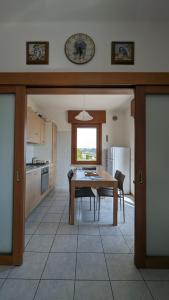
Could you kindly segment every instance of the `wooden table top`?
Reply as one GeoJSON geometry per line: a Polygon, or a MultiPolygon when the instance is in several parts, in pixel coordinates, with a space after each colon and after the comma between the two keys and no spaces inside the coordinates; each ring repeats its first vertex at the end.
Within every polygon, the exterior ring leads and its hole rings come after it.
{"type": "Polygon", "coordinates": [[[96,171],[97,175],[93,176],[89,175],[91,176],[86,176],[85,174],[86,170],[79,170],[77,169],[74,173],[73,178],[72,176],[72,181],[83,181],[88,182],[86,181],[90,182],[93,181],[110,182],[117,182],[117,180],[107,172],[103,169],[101,168],[100,168],[96,169],[96,171]]]}

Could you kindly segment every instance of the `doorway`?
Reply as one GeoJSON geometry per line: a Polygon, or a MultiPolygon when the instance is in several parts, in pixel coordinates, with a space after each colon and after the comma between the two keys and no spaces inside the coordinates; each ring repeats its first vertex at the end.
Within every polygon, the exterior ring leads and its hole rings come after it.
{"type": "MultiPolygon", "coordinates": [[[[75,90],[75,86],[83,91],[85,87],[93,90],[96,86],[102,88],[107,94],[107,87],[118,86],[124,85],[129,87],[133,84],[136,89],[136,111],[135,115],[136,141],[136,179],[135,183],[136,197],[136,231],[136,252],[137,256],[135,262],[138,267],[146,267],[150,266],[153,267],[168,266],[168,257],[162,257],[158,256],[152,259],[150,263],[146,262],[145,234],[146,230],[145,213],[145,203],[146,199],[145,188],[145,166],[146,159],[145,154],[145,147],[143,150],[143,146],[145,141],[145,110],[144,101],[146,93],[153,93],[153,91],[148,91],[148,85],[153,85],[155,94],[164,93],[168,93],[167,87],[169,84],[168,74],[164,73],[112,73],[108,74],[100,73],[83,73],[79,74],[75,73],[43,73],[37,74],[33,73],[23,74],[8,74],[0,73],[0,80],[1,86],[6,85],[6,87],[11,84],[22,90],[19,96],[22,102],[26,94],[24,89],[27,87],[27,93],[29,94],[32,89],[39,94],[40,87],[44,86],[46,91],[49,91],[49,86],[55,88],[58,92],[61,87],[69,87],[64,89],[69,93],[75,90]],[[159,93],[157,85],[162,85],[159,93]],[[23,85],[23,89],[17,85],[23,85]],[[163,85],[168,85],[164,87],[163,85]]],[[[22,239],[19,233],[18,237],[19,241],[13,235],[13,242],[16,246],[19,254],[18,264],[22,262],[21,246],[17,246],[22,244],[22,239]]],[[[21,117],[22,121],[22,126],[18,130],[23,137],[24,121],[21,117]]],[[[20,182],[22,189],[24,188],[24,172],[21,172],[23,176],[20,182]]],[[[18,197],[21,209],[23,201],[22,194],[18,197]]],[[[19,219],[23,221],[22,208],[20,216],[19,214],[19,219]]],[[[6,258],[1,255],[1,262],[4,263],[6,258]]],[[[19,170],[23,170],[23,166],[19,165],[19,170]]],[[[23,229],[20,226],[18,232],[23,229]]],[[[20,158],[18,162],[19,164],[21,162],[20,158]]],[[[17,264],[17,262],[12,262],[13,264],[17,264]]],[[[24,143],[22,142],[22,148],[24,143]]],[[[17,226],[15,226],[16,231],[17,226]]]]}
{"type": "MultiPolygon", "coordinates": [[[[67,149],[64,153],[67,154],[66,158],[62,155],[59,163],[59,156],[57,160],[60,166],[59,169],[59,176],[64,177],[63,184],[58,176],[59,186],[67,186],[67,173],[70,168],[70,159],[71,145],[69,150],[67,138],[71,144],[71,126],[67,121],[66,112],[71,109],[80,109],[83,104],[83,95],[89,98],[85,98],[86,109],[89,109],[89,104],[91,109],[95,110],[95,108],[104,109],[107,107],[107,114],[108,124],[104,125],[103,130],[104,135],[103,140],[104,151],[102,159],[102,162],[106,168],[106,160],[105,153],[111,145],[122,146],[132,146],[132,169],[134,174],[134,119],[130,114],[130,105],[134,95],[132,89],[109,89],[111,90],[106,89],[106,96],[104,90],[100,89],[96,89],[84,90],[82,95],[80,90],[77,88],[71,91],[72,94],[70,98],[69,90],[63,89],[64,90],[59,89],[59,96],[57,93],[57,89],[55,89],[55,96],[52,92],[52,89],[48,89],[49,96],[42,88],[41,95],[37,94],[31,88],[31,92],[28,98],[28,104],[33,106],[33,103],[42,107],[39,111],[39,114],[43,116],[48,112],[46,116],[48,120],[56,118],[55,121],[62,119],[62,113],[64,119],[61,124],[58,124],[61,128],[57,134],[60,147],[60,154],[63,153],[63,149],[67,149]],[[132,139],[132,145],[129,145],[124,138],[129,132],[132,125],[132,137],[128,135],[128,142],[131,137],[132,139]],[[62,103],[66,106],[64,113],[58,110],[57,115],[55,112],[62,103]],[[100,106],[102,101],[101,101],[104,96],[104,105],[100,106]],[[47,105],[48,110],[45,112],[45,102],[47,105]],[[63,125],[66,126],[67,132],[63,130],[63,125]],[[109,105],[115,101],[114,107],[109,105]],[[114,132],[114,141],[112,138],[112,132],[114,132]],[[126,100],[122,99],[122,96],[126,96],[126,100]],[[112,126],[113,126],[110,131],[106,131],[112,126]],[[94,106],[90,103],[94,100],[94,106]],[[118,110],[124,107],[124,111],[118,110]],[[117,105],[119,101],[120,103],[119,108],[117,105]],[[53,104],[51,110],[50,107],[51,103],[53,104]],[[79,106],[75,106],[77,101],[79,106]],[[57,103],[58,107],[53,105],[57,103]],[[64,165],[66,161],[68,165],[64,165]],[[106,138],[109,141],[106,143],[106,138]],[[63,145],[63,140],[66,143],[63,145]],[[65,93],[67,98],[65,100],[65,93]],[[105,101],[107,96],[107,102],[105,101]]],[[[132,220],[128,226],[124,224],[119,231],[119,235],[123,232],[126,238],[123,243],[123,235],[121,241],[125,246],[125,251],[134,251],[133,241],[134,229],[134,213],[133,202],[127,195],[126,200],[126,210],[132,211],[130,217],[132,216],[132,220]]],[[[110,215],[106,225],[110,225],[112,221],[112,215],[110,215]]],[[[123,216],[121,211],[119,222],[123,225],[123,216]]],[[[92,217],[88,221],[92,220],[93,216],[92,213],[90,216],[86,214],[86,215],[80,217],[92,217]]],[[[104,232],[109,232],[111,228],[105,228],[104,232]]],[[[45,155],[39,159],[46,159],[45,155]]],[[[37,148],[34,151],[37,157],[37,148]]],[[[134,178],[130,179],[132,185],[134,178]]],[[[102,215],[104,219],[104,210],[102,215]]],[[[109,211],[113,211],[111,207],[109,211]]],[[[40,91],[38,88],[38,94],[40,91]]]]}

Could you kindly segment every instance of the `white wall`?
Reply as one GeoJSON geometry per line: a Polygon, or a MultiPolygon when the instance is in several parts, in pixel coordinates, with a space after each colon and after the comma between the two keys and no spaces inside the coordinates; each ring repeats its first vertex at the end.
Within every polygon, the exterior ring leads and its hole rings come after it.
{"type": "Polygon", "coordinates": [[[166,30],[169,28],[169,24],[153,23],[143,22],[145,23],[113,22],[76,22],[40,23],[35,24],[31,23],[9,23],[5,24],[1,23],[0,30],[0,38],[1,42],[0,53],[0,72],[7,71],[79,71],[151,71],[169,71],[169,60],[167,59],[169,51],[169,38],[166,30]],[[88,34],[94,39],[96,48],[95,56],[92,61],[84,65],[75,65],[68,61],[64,53],[64,45],[67,38],[77,32],[83,32],[88,34]],[[50,45],[50,52],[49,65],[36,66],[29,66],[25,64],[26,58],[26,41],[37,41],[36,40],[49,41],[50,45]],[[111,65],[111,41],[135,41],[135,65],[131,66],[119,65],[111,65]]]}

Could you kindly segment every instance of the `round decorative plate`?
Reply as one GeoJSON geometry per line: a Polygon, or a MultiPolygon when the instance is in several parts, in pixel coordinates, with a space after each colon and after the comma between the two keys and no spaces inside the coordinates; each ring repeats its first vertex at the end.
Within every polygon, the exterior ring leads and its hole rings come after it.
{"type": "Polygon", "coordinates": [[[91,37],[85,34],[81,33],[78,33],[73,35],[68,38],[65,44],[65,53],[68,59],[72,62],[76,64],[84,64],[88,62],[94,57],[95,51],[95,46],[94,42],[91,37]]]}

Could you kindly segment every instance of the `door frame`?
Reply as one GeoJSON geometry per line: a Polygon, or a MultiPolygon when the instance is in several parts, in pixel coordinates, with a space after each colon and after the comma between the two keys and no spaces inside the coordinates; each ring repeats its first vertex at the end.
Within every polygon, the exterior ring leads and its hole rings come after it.
{"type": "Polygon", "coordinates": [[[147,256],[146,253],[146,95],[155,94],[169,94],[169,86],[141,86],[136,88],[135,107],[135,141],[137,148],[137,150],[135,146],[135,158],[136,162],[135,171],[135,194],[136,200],[135,217],[137,221],[135,224],[135,263],[137,267],[152,268],[169,268],[169,256],[147,256]]]}
{"type": "Polygon", "coordinates": [[[13,217],[12,240],[12,254],[0,254],[0,264],[9,265],[18,265],[22,264],[23,255],[24,247],[24,202],[23,200],[25,196],[25,130],[26,108],[26,91],[25,87],[19,86],[0,86],[0,94],[15,94],[15,109],[14,140],[14,159],[13,182],[13,217]]]}
{"type": "MultiPolygon", "coordinates": [[[[53,72],[30,72],[26,73],[23,72],[19,73],[0,73],[0,86],[12,87],[17,92],[16,96],[20,104],[20,108],[18,112],[16,112],[16,122],[17,136],[15,137],[17,142],[17,149],[19,149],[19,156],[15,154],[15,171],[19,168],[22,178],[19,184],[14,181],[16,195],[20,189],[22,194],[15,201],[14,211],[13,244],[13,255],[7,259],[3,257],[0,257],[0,264],[11,264],[18,265],[22,263],[23,256],[24,216],[25,182],[25,163],[24,154],[25,148],[24,144],[26,116],[26,95],[31,93],[39,94],[42,89],[45,94],[50,93],[61,93],[74,94],[95,93],[99,90],[100,93],[109,94],[115,89],[127,88],[127,89],[131,88],[135,89],[136,109],[135,128],[137,128],[137,133],[144,133],[145,128],[145,124],[143,100],[143,92],[142,88],[150,85],[155,87],[162,85],[169,86],[169,72],[158,73],[160,72],[53,72]],[[20,115],[22,121],[18,121],[20,115]],[[139,109],[141,109],[141,114],[139,114],[139,109]]],[[[135,187],[136,203],[135,212],[137,210],[135,224],[135,247],[136,251],[135,256],[135,263],[137,267],[162,267],[161,260],[158,264],[158,257],[152,264],[145,264],[145,235],[141,235],[141,240],[140,237],[141,231],[145,232],[145,203],[141,204],[142,199],[139,196],[140,186],[136,183],[135,187]],[[139,213],[139,207],[140,207],[144,210],[139,213]]],[[[135,160],[135,167],[136,180],[137,182],[138,172],[140,165],[140,158],[137,152],[140,135],[136,137],[135,134],[135,144],[137,148],[135,160]]],[[[143,152],[141,167],[145,168],[145,156],[143,152]]],[[[144,187],[141,191],[145,198],[145,184],[144,187]]],[[[14,174],[14,180],[16,182],[16,177],[14,174]]]]}

